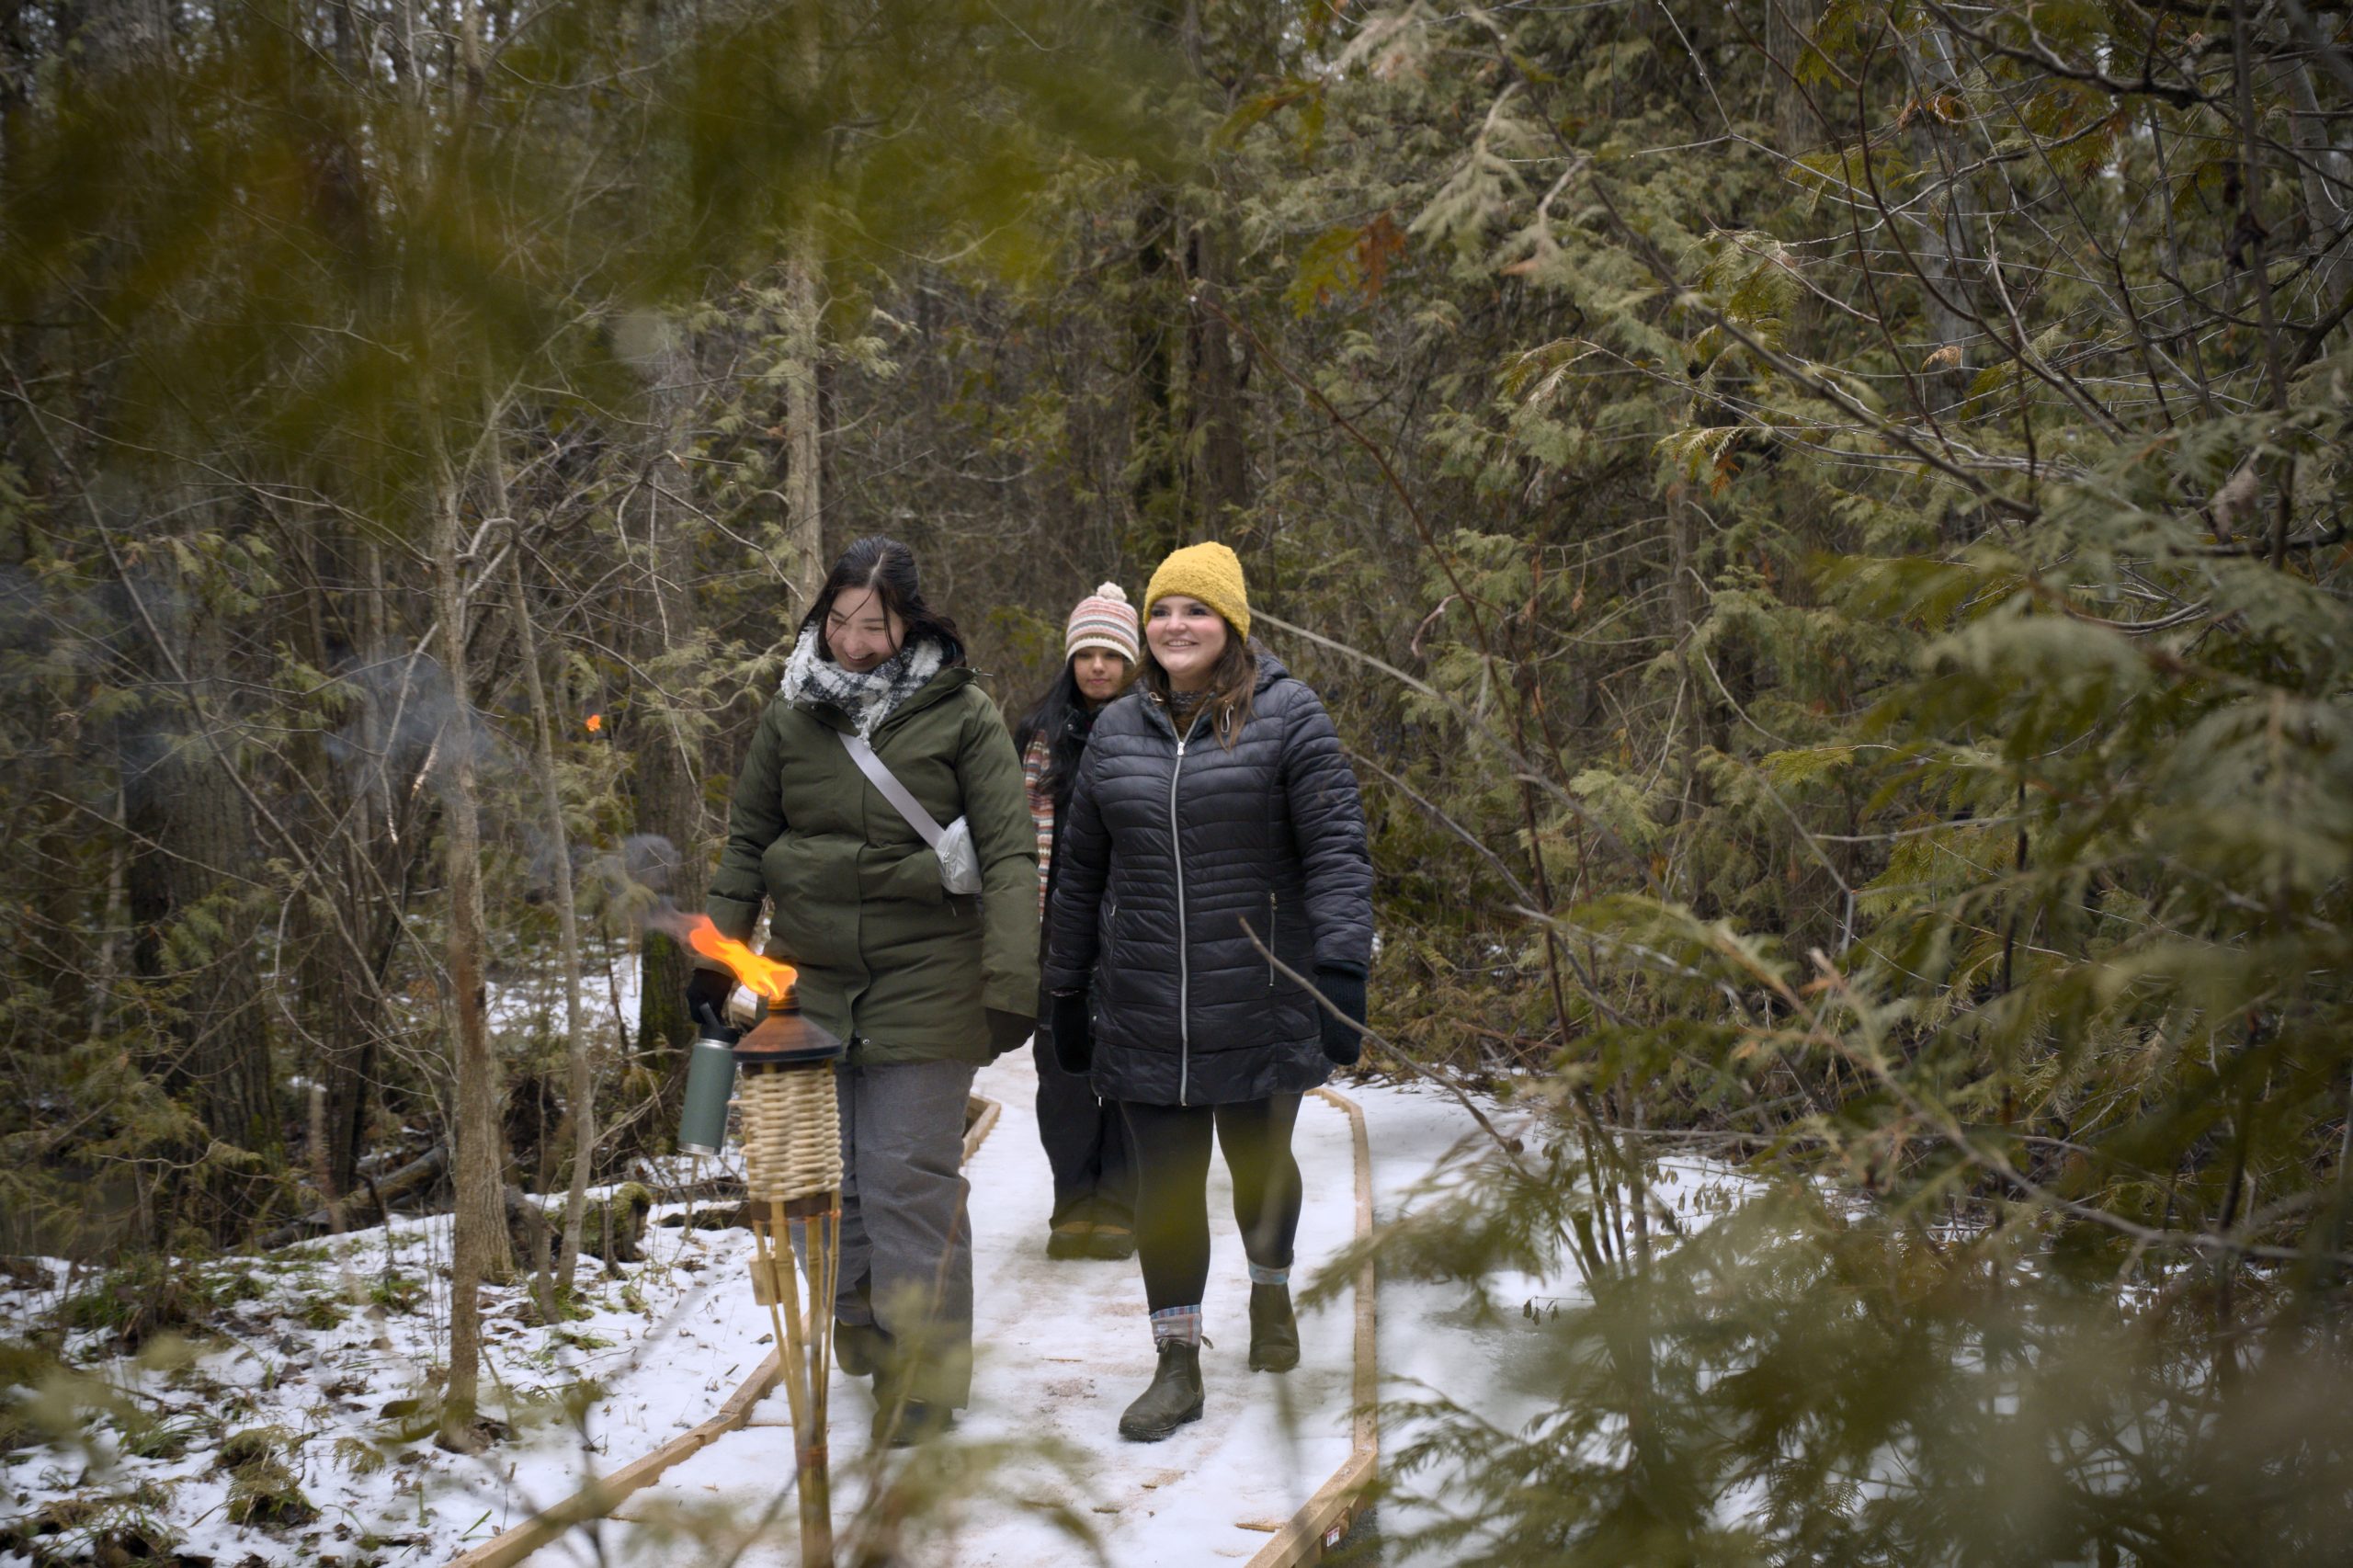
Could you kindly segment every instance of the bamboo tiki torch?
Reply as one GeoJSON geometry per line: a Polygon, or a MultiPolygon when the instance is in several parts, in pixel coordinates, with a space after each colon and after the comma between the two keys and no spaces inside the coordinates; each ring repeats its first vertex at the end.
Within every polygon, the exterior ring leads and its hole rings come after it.
{"type": "Polygon", "coordinates": [[[834,1297],[840,1241],[842,1164],[835,1073],[844,1044],[801,1012],[793,970],[719,935],[706,918],[691,924],[688,945],[726,965],[767,1004],[767,1017],[738,1039],[722,1019],[708,1018],[696,1051],[680,1147],[713,1153],[724,1138],[727,1079],[739,1076],[750,1222],[755,1240],[752,1278],[756,1300],[769,1310],[795,1435],[802,1568],[833,1568],[827,1436],[834,1297]],[[716,1060],[732,1039],[733,1074],[716,1060]]]}

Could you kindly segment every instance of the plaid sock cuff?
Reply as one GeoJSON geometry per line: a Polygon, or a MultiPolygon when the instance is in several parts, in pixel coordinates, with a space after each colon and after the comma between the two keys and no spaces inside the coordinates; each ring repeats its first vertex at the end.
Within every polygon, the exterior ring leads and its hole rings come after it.
{"type": "Polygon", "coordinates": [[[1290,1267],[1286,1266],[1279,1267],[1267,1267],[1250,1262],[1247,1266],[1247,1272],[1250,1282],[1255,1285],[1288,1285],[1290,1267]]]}
{"type": "Polygon", "coordinates": [[[1199,1304],[1155,1310],[1150,1315],[1155,1346],[1171,1342],[1198,1346],[1202,1338],[1202,1310],[1199,1304]]]}

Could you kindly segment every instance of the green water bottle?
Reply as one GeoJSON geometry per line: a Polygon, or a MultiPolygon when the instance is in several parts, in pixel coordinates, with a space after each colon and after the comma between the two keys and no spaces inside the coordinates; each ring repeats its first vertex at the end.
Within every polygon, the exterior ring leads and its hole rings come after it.
{"type": "Polygon", "coordinates": [[[728,1107],[735,1076],[733,1047],[740,1034],[724,1024],[707,1004],[699,1008],[700,1030],[692,1047],[677,1142],[679,1152],[693,1155],[716,1156],[725,1142],[728,1107]]]}

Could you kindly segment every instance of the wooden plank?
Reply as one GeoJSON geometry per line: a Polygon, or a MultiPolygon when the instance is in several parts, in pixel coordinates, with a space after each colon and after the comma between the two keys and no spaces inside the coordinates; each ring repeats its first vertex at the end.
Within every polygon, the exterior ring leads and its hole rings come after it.
{"type": "Polygon", "coordinates": [[[963,1162],[969,1165],[999,1120],[1003,1108],[1001,1104],[988,1097],[974,1095],[968,1096],[968,1123],[963,1141],[963,1162]]]}
{"type": "MultiPolygon", "coordinates": [[[[1359,1267],[1355,1285],[1353,1406],[1351,1457],[1249,1562],[1248,1568],[1289,1568],[1317,1562],[1347,1538],[1364,1494],[1378,1474],[1377,1278],[1369,1258],[1359,1267]]],[[[1360,1241],[1370,1237],[1373,1222],[1373,1187],[1367,1124],[1359,1104],[1325,1086],[1313,1092],[1346,1113],[1351,1121],[1356,1183],[1356,1236],[1360,1241]]]]}
{"type": "MultiPolygon", "coordinates": [[[[745,1425],[755,1408],[773,1390],[781,1375],[780,1347],[776,1347],[713,1416],[609,1475],[596,1478],[564,1500],[452,1560],[449,1568],[512,1568],[574,1526],[608,1515],[626,1498],[721,1437],[745,1425]]],[[[969,1164],[1002,1116],[1002,1104],[986,1096],[971,1096],[968,1104],[962,1153],[969,1164]]]]}
{"type": "Polygon", "coordinates": [[[453,1560],[450,1568],[512,1568],[574,1526],[609,1513],[620,1503],[722,1436],[743,1425],[755,1406],[773,1389],[782,1371],[779,1350],[774,1350],[710,1419],[608,1475],[596,1478],[563,1501],[453,1560]]]}

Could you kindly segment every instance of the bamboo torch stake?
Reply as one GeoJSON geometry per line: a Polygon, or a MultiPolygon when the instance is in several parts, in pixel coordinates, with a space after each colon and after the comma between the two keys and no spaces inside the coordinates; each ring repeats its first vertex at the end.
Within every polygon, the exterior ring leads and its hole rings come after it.
{"type": "Polygon", "coordinates": [[[792,1318],[788,1291],[796,1289],[779,1260],[780,1255],[789,1255],[789,1244],[780,1247],[778,1242],[782,1233],[773,1220],[764,1221],[756,1215],[753,1221],[756,1247],[756,1267],[762,1270],[763,1294],[767,1295],[775,1337],[779,1352],[790,1409],[796,1433],[803,1429],[808,1420],[804,1392],[793,1375],[794,1360],[788,1326],[792,1318]]]}
{"type": "Polygon", "coordinates": [[[834,1064],[843,1052],[841,1044],[801,1015],[790,991],[767,1018],[734,1046],[735,1060],[744,1075],[748,1201],[762,1285],[777,1325],[780,1364],[795,1431],[802,1568],[833,1568],[826,1423],[833,1291],[838,1270],[841,1156],[834,1064]]]}
{"type": "Polygon", "coordinates": [[[770,1201],[771,1228],[785,1238],[779,1251],[779,1298],[783,1305],[783,1366],[794,1412],[802,1562],[832,1563],[829,1493],[821,1375],[824,1369],[813,1363],[803,1313],[801,1285],[804,1278],[809,1281],[812,1309],[823,1260],[813,1259],[806,1271],[796,1267],[793,1226],[786,1201],[770,1201]]]}

